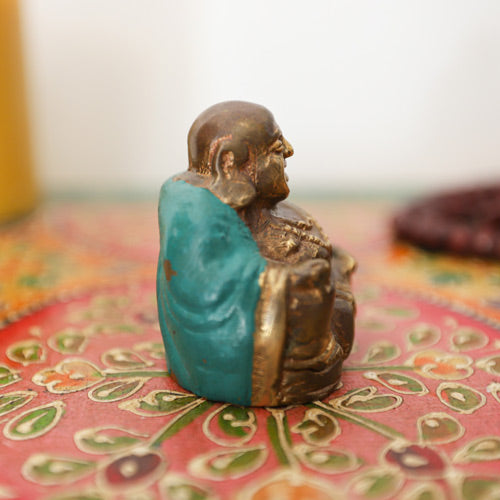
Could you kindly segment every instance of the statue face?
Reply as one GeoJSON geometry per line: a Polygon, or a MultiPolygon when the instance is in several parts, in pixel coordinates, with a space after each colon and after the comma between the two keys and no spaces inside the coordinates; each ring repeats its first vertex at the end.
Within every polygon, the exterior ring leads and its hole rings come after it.
{"type": "Polygon", "coordinates": [[[289,188],[287,184],[288,177],[285,172],[287,158],[293,155],[293,149],[291,145],[283,136],[279,127],[272,137],[267,147],[256,159],[255,181],[255,185],[259,198],[266,199],[277,202],[286,198],[289,193],[289,188]]]}

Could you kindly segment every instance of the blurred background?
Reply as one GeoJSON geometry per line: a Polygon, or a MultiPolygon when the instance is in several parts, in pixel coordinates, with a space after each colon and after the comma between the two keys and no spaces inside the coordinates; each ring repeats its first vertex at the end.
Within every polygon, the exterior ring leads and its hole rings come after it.
{"type": "Polygon", "coordinates": [[[351,1],[324,0],[310,1],[253,0],[245,3],[226,0],[25,0],[20,2],[21,27],[32,144],[32,160],[42,193],[155,193],[166,178],[187,168],[186,136],[191,123],[203,109],[221,100],[240,99],[262,103],[271,110],[296,152],[288,164],[291,188],[295,193],[350,194],[418,193],[500,179],[500,2],[495,0],[351,1]]]}

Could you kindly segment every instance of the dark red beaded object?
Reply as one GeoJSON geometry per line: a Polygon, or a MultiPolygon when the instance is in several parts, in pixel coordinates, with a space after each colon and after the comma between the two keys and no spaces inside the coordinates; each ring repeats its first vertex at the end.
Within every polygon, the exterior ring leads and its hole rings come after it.
{"type": "Polygon", "coordinates": [[[462,255],[475,256],[500,259],[500,184],[486,187],[479,187],[440,194],[424,198],[413,203],[397,215],[394,220],[394,229],[397,237],[408,241],[427,249],[446,251],[462,255]]]}

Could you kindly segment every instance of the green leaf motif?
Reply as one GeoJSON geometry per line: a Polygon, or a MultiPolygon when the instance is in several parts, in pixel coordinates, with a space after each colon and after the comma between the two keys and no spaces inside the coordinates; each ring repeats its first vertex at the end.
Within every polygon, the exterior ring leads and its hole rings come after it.
{"type": "Polygon", "coordinates": [[[420,323],[415,325],[409,330],[407,334],[407,338],[409,346],[409,350],[421,349],[429,347],[437,343],[441,337],[441,333],[440,329],[436,326],[428,323],[420,323]]]}
{"type": "Polygon", "coordinates": [[[360,498],[367,499],[382,499],[390,497],[396,493],[402,486],[404,479],[399,471],[391,468],[374,467],[356,476],[350,485],[351,491],[360,498]]]}
{"type": "Polygon", "coordinates": [[[180,484],[176,485],[173,485],[165,489],[168,500],[205,500],[210,498],[214,498],[208,491],[199,487],[188,484],[180,484]]]}
{"type": "Polygon", "coordinates": [[[123,402],[118,405],[120,409],[126,410],[142,416],[151,417],[155,417],[169,415],[179,411],[194,403],[199,398],[192,394],[166,390],[157,390],[151,392],[144,397],[123,402]]]}
{"type": "Polygon", "coordinates": [[[16,371],[12,370],[12,369],[5,365],[0,364],[0,388],[2,388],[19,381],[21,378],[16,371]]]}
{"type": "Polygon", "coordinates": [[[33,363],[39,363],[45,360],[46,356],[45,352],[40,342],[34,339],[28,339],[30,340],[21,341],[11,345],[7,349],[6,353],[8,358],[13,361],[22,364],[26,366],[33,363]]]}
{"type": "Polygon", "coordinates": [[[63,414],[65,404],[61,401],[55,401],[55,402],[30,409],[17,416],[6,425],[3,432],[6,437],[13,440],[22,440],[35,438],[45,434],[51,430],[59,421],[63,414]]]}
{"type": "Polygon", "coordinates": [[[366,372],[364,375],[365,378],[379,382],[384,386],[400,394],[417,395],[423,395],[428,393],[427,387],[420,381],[413,377],[394,372],[386,371],[382,372],[366,372]]]}
{"type": "Polygon", "coordinates": [[[270,409],[271,414],[267,419],[267,431],[271,445],[280,464],[284,466],[289,466],[292,462],[292,458],[288,448],[292,445],[290,430],[286,413],[283,409],[270,409]]]}
{"type": "Polygon", "coordinates": [[[159,447],[165,440],[169,439],[196,420],[204,413],[210,409],[215,403],[199,398],[198,397],[192,405],[187,405],[177,413],[176,417],[170,420],[168,424],[162,429],[160,433],[156,435],[154,440],[151,444],[152,447],[159,447]]]}
{"type": "Polygon", "coordinates": [[[214,442],[223,446],[240,446],[250,440],[254,435],[257,429],[255,414],[252,409],[226,404],[215,409],[205,420],[203,424],[203,430],[206,436],[214,442]]]}
{"type": "Polygon", "coordinates": [[[16,392],[5,393],[0,395],[0,416],[5,415],[25,405],[31,401],[37,394],[36,392],[32,391],[14,391],[16,392]]]}
{"type": "Polygon", "coordinates": [[[215,500],[216,498],[210,489],[200,485],[185,477],[178,474],[170,473],[161,478],[159,489],[163,493],[162,498],[170,500],[215,500]]]}
{"type": "Polygon", "coordinates": [[[376,412],[387,411],[400,406],[403,400],[400,396],[391,394],[377,394],[377,388],[373,386],[369,386],[367,387],[354,390],[347,393],[342,397],[331,400],[330,403],[337,407],[358,412],[376,412]]]}
{"type": "Polygon", "coordinates": [[[267,449],[262,445],[259,446],[235,449],[226,449],[214,451],[196,457],[188,464],[188,470],[193,476],[214,480],[225,480],[238,478],[244,476],[253,472],[262,466],[267,458],[267,449]]]}
{"type": "Polygon", "coordinates": [[[255,422],[255,415],[253,411],[246,408],[231,405],[224,408],[218,415],[218,425],[226,435],[239,438],[242,437],[246,437],[252,430],[251,424],[255,422]]]}
{"type": "Polygon", "coordinates": [[[148,379],[139,377],[137,378],[126,378],[110,381],[93,388],[88,394],[90,399],[97,402],[112,402],[124,399],[130,396],[140,390],[148,379]]]}
{"type": "Polygon", "coordinates": [[[438,387],[436,392],[440,400],[448,407],[457,412],[464,414],[471,414],[481,407],[486,403],[486,397],[478,391],[465,385],[456,383],[441,383],[438,387]]]}
{"type": "Polygon", "coordinates": [[[303,420],[291,428],[292,432],[302,435],[302,437],[306,443],[313,445],[323,446],[327,445],[340,434],[340,427],[337,419],[333,416],[317,408],[311,408],[306,411],[303,420]]]}
{"type": "Polygon", "coordinates": [[[465,432],[465,430],[461,424],[453,417],[443,412],[434,412],[421,416],[417,421],[417,426],[419,435],[422,441],[426,443],[439,444],[449,443],[457,440],[463,436],[465,432]]]}
{"type": "Polygon", "coordinates": [[[402,496],[403,500],[446,500],[445,494],[443,493],[442,489],[438,487],[435,483],[422,483],[424,484],[419,484],[403,497],[402,496]]]}
{"type": "Polygon", "coordinates": [[[104,454],[109,453],[121,452],[133,447],[141,442],[146,436],[141,434],[117,427],[97,427],[80,430],[76,432],[74,438],[76,446],[82,451],[86,453],[104,454]]]}
{"type": "Polygon", "coordinates": [[[458,351],[468,351],[482,348],[487,345],[489,340],[487,335],[481,331],[474,328],[466,327],[461,327],[455,331],[451,338],[451,342],[452,348],[458,351]]]}
{"type": "Polygon", "coordinates": [[[362,362],[366,364],[376,364],[390,361],[395,359],[400,356],[401,352],[398,346],[388,341],[382,340],[373,344],[369,349],[364,358],[362,362]]]}
{"type": "Polygon", "coordinates": [[[62,354],[76,354],[84,352],[86,346],[88,342],[88,336],[78,330],[70,328],[59,332],[55,334],[48,339],[48,345],[54,350],[62,354]]]}
{"type": "Polygon", "coordinates": [[[297,456],[303,464],[312,469],[319,472],[329,474],[342,473],[352,471],[356,469],[361,465],[361,461],[357,459],[355,455],[348,451],[327,447],[318,447],[302,444],[293,448],[297,456]]]}
{"type": "Polygon", "coordinates": [[[117,370],[135,370],[149,366],[150,366],[154,363],[145,361],[140,355],[128,349],[118,348],[114,348],[104,353],[101,358],[103,363],[110,368],[117,370]]]}
{"type": "Polygon", "coordinates": [[[496,477],[468,477],[463,480],[462,487],[462,494],[463,500],[497,500],[500,496],[500,480],[496,477]]]}
{"type": "Polygon", "coordinates": [[[25,478],[36,483],[46,486],[71,483],[93,471],[97,464],[93,461],[59,457],[43,453],[38,453],[30,456],[26,462],[22,465],[22,473],[25,478]]]}
{"type": "Polygon", "coordinates": [[[496,436],[486,436],[474,440],[467,444],[465,447],[458,451],[453,460],[456,463],[462,463],[479,462],[500,459],[500,437],[496,436]]]}

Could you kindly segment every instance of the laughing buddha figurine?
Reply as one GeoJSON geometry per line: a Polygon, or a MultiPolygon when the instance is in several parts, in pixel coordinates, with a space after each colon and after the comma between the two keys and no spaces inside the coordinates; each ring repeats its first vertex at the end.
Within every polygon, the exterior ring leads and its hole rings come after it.
{"type": "Polygon", "coordinates": [[[350,286],[350,276],[356,264],[348,254],[332,246],[320,227],[308,213],[284,200],[289,193],[285,171],[286,159],[293,154],[292,146],[284,137],[272,114],[262,106],[246,102],[232,101],[214,105],[200,115],[190,129],[188,138],[189,166],[187,171],[171,178],[162,186],[159,204],[160,250],[157,277],[157,296],[160,322],[170,374],[182,387],[204,398],[248,406],[275,406],[304,403],[326,397],[339,385],[342,363],[352,349],[355,305],[350,286]]]}

